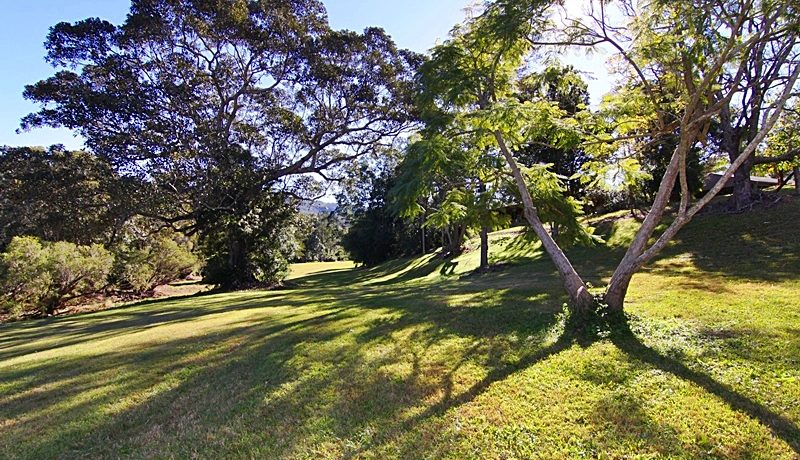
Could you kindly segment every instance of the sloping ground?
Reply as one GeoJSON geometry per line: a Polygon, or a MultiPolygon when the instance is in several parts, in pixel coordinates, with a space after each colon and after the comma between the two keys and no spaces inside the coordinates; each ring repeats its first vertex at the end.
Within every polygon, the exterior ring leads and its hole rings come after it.
{"type": "MultiPolygon", "coordinates": [[[[292,288],[277,291],[206,295],[152,302],[90,314],[0,326],[0,458],[194,457],[209,458],[489,458],[639,457],[798,458],[800,427],[800,241],[797,235],[800,201],[769,210],[734,216],[700,216],[661,260],[635,278],[629,301],[632,334],[610,332],[605,339],[583,340],[564,332],[561,289],[551,266],[531,244],[511,231],[493,234],[493,260],[505,264],[488,274],[470,275],[478,256],[472,252],[449,262],[432,257],[392,262],[371,270],[355,270],[342,265],[296,266],[292,288]]],[[[581,269],[599,287],[636,222],[624,220],[597,222],[609,235],[611,246],[571,251],[581,269]]]]}

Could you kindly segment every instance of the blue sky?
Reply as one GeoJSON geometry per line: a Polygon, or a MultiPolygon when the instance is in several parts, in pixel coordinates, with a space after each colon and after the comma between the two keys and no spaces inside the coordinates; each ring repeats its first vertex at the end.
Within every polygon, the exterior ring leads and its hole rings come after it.
{"type": "MultiPolygon", "coordinates": [[[[117,24],[123,21],[129,9],[129,0],[12,0],[3,6],[3,26],[0,30],[0,62],[5,63],[0,74],[0,145],[47,145],[61,143],[72,149],[79,149],[83,143],[66,130],[38,129],[26,133],[15,134],[21,117],[36,110],[36,106],[22,98],[24,86],[52,75],[54,70],[44,61],[43,43],[50,27],[61,21],[74,21],[90,17],[99,17],[117,24]]],[[[434,46],[438,40],[445,39],[450,29],[464,18],[464,8],[473,2],[465,0],[323,0],[328,10],[330,22],[333,28],[359,30],[369,26],[383,27],[395,40],[399,46],[423,52],[434,46]]],[[[594,101],[607,85],[602,81],[590,82],[594,101]]],[[[584,58],[566,60],[583,68],[597,67],[597,62],[586,62],[584,58]]]]}

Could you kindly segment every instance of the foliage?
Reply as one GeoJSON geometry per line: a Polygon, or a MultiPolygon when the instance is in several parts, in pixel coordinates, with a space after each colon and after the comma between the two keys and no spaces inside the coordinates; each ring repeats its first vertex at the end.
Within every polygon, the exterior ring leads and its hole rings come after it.
{"type": "Polygon", "coordinates": [[[165,230],[151,234],[147,234],[131,238],[127,241],[115,247],[115,264],[112,277],[114,284],[119,287],[137,292],[145,292],[186,277],[198,268],[200,262],[191,249],[190,241],[186,238],[165,230]]]}
{"type": "MultiPolygon", "coordinates": [[[[563,183],[569,179],[552,171],[553,164],[541,168],[542,149],[559,152],[561,163],[570,163],[569,155],[576,161],[582,137],[580,126],[585,114],[575,112],[584,108],[585,90],[580,89],[582,82],[568,69],[553,68],[522,78],[518,75],[531,45],[512,34],[531,28],[536,14],[524,13],[505,1],[487,9],[484,14],[455,29],[451,39],[433,50],[432,58],[420,68],[421,96],[420,101],[428,128],[422,134],[424,142],[435,145],[443,143],[436,138],[456,139],[449,142],[466,145],[462,149],[476,158],[472,163],[485,165],[482,175],[508,180],[503,164],[512,156],[514,163],[522,154],[531,167],[513,177],[515,188],[502,187],[520,202],[524,202],[523,187],[526,195],[535,195],[536,212],[543,212],[545,219],[550,221],[553,233],[568,244],[593,242],[590,229],[580,221],[581,205],[575,198],[565,196],[566,188],[563,183]],[[512,18],[507,8],[522,15],[512,18]],[[507,20],[514,24],[502,24],[507,20]]],[[[490,196],[496,195],[497,191],[488,191],[490,196]]],[[[454,155],[439,155],[449,159],[454,155]]]]}
{"type": "Polygon", "coordinates": [[[304,242],[305,251],[304,260],[309,261],[326,262],[342,260],[345,258],[344,250],[341,245],[343,229],[333,216],[319,216],[317,223],[304,242]]]}
{"type": "Polygon", "coordinates": [[[284,269],[266,267],[273,260],[280,265],[280,244],[266,240],[250,241],[248,235],[262,232],[265,238],[277,238],[285,222],[268,216],[281,214],[288,197],[312,196],[320,190],[316,178],[337,178],[343,164],[374,154],[408,127],[412,72],[421,57],[398,48],[381,29],[370,28],[361,33],[330,30],[323,5],[318,0],[252,1],[134,0],[124,24],[116,25],[97,19],[54,25],[46,41],[47,60],[58,69],[52,77],[26,87],[25,96],[42,107],[22,120],[24,129],[46,126],[65,127],[85,137],[89,150],[112,163],[119,173],[140,175],[156,186],[164,206],[149,214],[186,232],[199,233],[213,272],[228,288],[276,278],[284,269]],[[251,220],[259,220],[260,230],[249,232],[251,220]],[[285,194],[285,200],[273,200],[272,194],[285,194]],[[266,221],[276,228],[264,229],[266,221]]]}
{"type": "Polygon", "coordinates": [[[111,271],[114,259],[110,252],[98,244],[82,246],[67,242],[42,242],[37,238],[28,236],[14,237],[0,256],[0,290],[2,294],[0,306],[12,311],[18,311],[37,309],[43,314],[52,314],[71,300],[97,292],[105,286],[107,278],[111,271]]]}
{"type": "MultiPolygon", "coordinates": [[[[785,112],[778,124],[767,140],[767,144],[762,153],[762,158],[774,160],[758,164],[754,167],[755,172],[759,174],[767,174],[780,175],[791,172],[800,166],[800,155],[796,155],[800,148],[800,115],[795,107],[790,111],[785,112]]],[[[793,105],[797,106],[797,101],[793,101],[793,105]]]]}
{"type": "Polygon", "coordinates": [[[295,242],[296,250],[291,259],[296,262],[330,262],[344,260],[346,256],[345,252],[341,245],[341,241],[344,233],[344,228],[339,222],[337,216],[333,213],[327,215],[321,214],[306,214],[301,212],[292,219],[293,235],[295,242]]]}
{"type": "Polygon", "coordinates": [[[199,247],[205,257],[204,278],[206,282],[225,287],[246,287],[254,285],[270,286],[279,283],[288,273],[288,261],[295,249],[293,240],[288,223],[296,211],[294,204],[286,202],[284,196],[277,194],[263,194],[258,201],[249,212],[244,209],[215,221],[213,225],[206,223],[206,230],[199,235],[199,247]]]}
{"type": "Polygon", "coordinates": [[[438,133],[424,132],[420,138],[414,140],[407,148],[405,157],[398,167],[395,184],[390,191],[391,206],[399,216],[407,219],[424,218],[424,226],[440,230],[446,235],[447,242],[443,253],[458,253],[467,236],[467,232],[484,228],[492,230],[508,223],[508,217],[504,210],[506,204],[499,193],[502,185],[502,175],[498,173],[498,158],[481,152],[470,143],[468,135],[450,140],[438,133]]]}
{"type": "Polygon", "coordinates": [[[81,151],[70,152],[57,145],[46,149],[0,147],[0,250],[6,246],[14,236],[31,235],[50,241],[68,241],[78,244],[107,243],[113,240],[122,225],[132,213],[137,199],[137,183],[131,178],[121,178],[114,171],[111,164],[95,155],[81,151]]]}
{"type": "MultiPolygon", "coordinates": [[[[589,116],[588,111],[589,97],[588,86],[578,71],[571,66],[563,66],[554,62],[538,72],[527,74],[517,82],[517,94],[520,101],[554,101],[567,117],[583,119],[589,116]]],[[[582,198],[585,194],[581,182],[574,177],[582,171],[583,165],[592,158],[582,145],[566,145],[560,148],[551,144],[548,138],[532,138],[514,154],[521,164],[530,167],[536,164],[550,164],[552,171],[566,179],[566,194],[576,198],[582,198]]]]}
{"type": "MultiPolygon", "coordinates": [[[[655,199],[661,182],[669,167],[670,161],[680,139],[679,132],[658,132],[659,115],[671,119],[678,117],[674,102],[678,95],[674,93],[660,95],[663,102],[658,107],[659,112],[653,112],[654,108],[641,88],[641,84],[634,82],[603,99],[598,111],[593,114],[588,126],[591,141],[587,146],[587,151],[592,159],[583,164],[580,173],[582,182],[590,189],[597,201],[598,193],[621,197],[625,207],[629,209],[646,205],[655,199]]],[[[686,164],[687,185],[691,194],[698,194],[702,190],[704,165],[709,156],[706,149],[696,147],[688,150],[686,164]]],[[[671,200],[680,200],[681,189],[672,190],[671,200]]]]}
{"type": "MultiPolygon", "coordinates": [[[[398,217],[392,204],[390,192],[397,181],[394,170],[394,163],[379,165],[363,165],[358,172],[358,186],[344,191],[337,199],[348,221],[347,230],[342,239],[342,245],[353,261],[368,266],[373,266],[392,258],[421,253],[423,232],[427,233],[421,222],[398,217]]],[[[434,247],[439,241],[435,236],[429,238],[429,247],[434,247]]]]}

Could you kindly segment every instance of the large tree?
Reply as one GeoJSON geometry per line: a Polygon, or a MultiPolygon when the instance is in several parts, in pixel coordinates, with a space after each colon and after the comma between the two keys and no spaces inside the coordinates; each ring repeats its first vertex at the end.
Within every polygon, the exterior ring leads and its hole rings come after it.
{"type": "Polygon", "coordinates": [[[271,235],[275,232],[258,226],[279,226],[287,198],[314,194],[317,179],[337,179],[337,166],[376,151],[407,129],[409,120],[406,101],[412,86],[410,78],[420,56],[398,49],[381,29],[370,28],[361,33],[330,30],[323,5],[315,0],[134,0],[125,23],[116,25],[97,19],[55,25],[46,40],[47,60],[59,69],[55,75],[26,88],[25,97],[41,104],[41,110],[24,118],[22,127],[54,126],[70,128],[85,137],[88,149],[111,162],[122,174],[137,174],[156,185],[172,206],[151,215],[185,232],[199,232],[217,262],[224,261],[224,270],[231,275],[222,283],[236,285],[254,282],[259,268],[251,256],[258,244],[254,235],[271,235]]]}
{"type": "MultiPolygon", "coordinates": [[[[727,1],[696,0],[688,3],[656,0],[639,5],[624,1],[612,15],[606,10],[612,6],[606,1],[590,2],[586,16],[573,18],[565,11],[554,12],[557,2],[538,0],[498,0],[489,4],[483,14],[455,30],[452,38],[434,50],[431,61],[422,68],[422,80],[430,94],[431,104],[455,121],[468,124],[473,131],[483,133],[483,145],[497,149],[504,157],[518,188],[526,218],[558,270],[576,312],[595,311],[601,304],[620,312],[633,275],[650,260],[719,192],[739,167],[753,155],[780,116],[794,89],[800,70],[796,60],[797,12],[791,4],[759,0],[727,1]],[[646,138],[657,138],[659,133],[678,133],[678,139],[649,212],[629,248],[613,274],[604,293],[595,298],[558,243],[547,233],[531,190],[535,185],[514,154],[527,139],[547,137],[558,143],[575,131],[575,120],[564,116],[564,111],[546,100],[520,102],[514,96],[520,72],[532,52],[548,46],[590,46],[609,45],[618,52],[618,62],[626,77],[638,80],[645,113],[652,114],[652,131],[646,138]],[[766,44],[791,51],[778,54],[770,65],[778,68],[780,77],[769,89],[757,128],[731,163],[716,186],[695,202],[688,188],[686,168],[688,153],[699,143],[704,141],[712,120],[719,118],[727,103],[742,97],[750,83],[743,75],[748,71],[753,51],[766,44]],[[651,245],[651,238],[664,219],[675,184],[681,189],[680,202],[673,220],[651,245]],[[678,98],[663,99],[678,93],[678,98]]],[[[610,161],[621,147],[642,135],[603,138],[610,161]]]]}

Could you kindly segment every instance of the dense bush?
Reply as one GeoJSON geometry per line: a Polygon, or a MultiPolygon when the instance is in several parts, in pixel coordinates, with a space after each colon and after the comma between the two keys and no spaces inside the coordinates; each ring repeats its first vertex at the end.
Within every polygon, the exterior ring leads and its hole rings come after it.
{"type": "Polygon", "coordinates": [[[82,246],[67,242],[42,242],[34,237],[26,236],[13,238],[0,258],[0,305],[3,309],[14,312],[37,309],[43,314],[52,314],[71,300],[97,292],[104,287],[115,258],[102,246],[97,244],[82,246]]]}
{"type": "Polygon", "coordinates": [[[114,281],[119,287],[137,292],[144,292],[149,291],[159,286],[184,278],[193,272],[199,264],[199,260],[192,252],[186,241],[176,241],[176,235],[169,235],[160,233],[120,247],[117,251],[117,255],[114,270],[114,281]]]}
{"type": "MultiPolygon", "coordinates": [[[[342,245],[353,261],[369,266],[373,266],[393,258],[422,253],[422,232],[421,218],[416,222],[399,218],[389,204],[389,190],[393,187],[394,174],[391,169],[373,174],[367,174],[358,193],[351,197],[339,196],[340,207],[344,201],[350,210],[349,227],[342,239],[342,245]]],[[[442,242],[434,231],[428,241],[428,249],[442,242]]]]}
{"type": "Polygon", "coordinates": [[[216,285],[224,289],[237,289],[255,286],[268,286],[280,283],[288,274],[289,260],[296,251],[294,239],[291,233],[290,219],[295,211],[294,207],[283,198],[276,195],[269,197],[270,202],[252,212],[248,212],[240,218],[235,219],[231,217],[220,219],[217,226],[210,228],[200,235],[200,249],[205,258],[204,278],[207,283],[216,285]]]}

